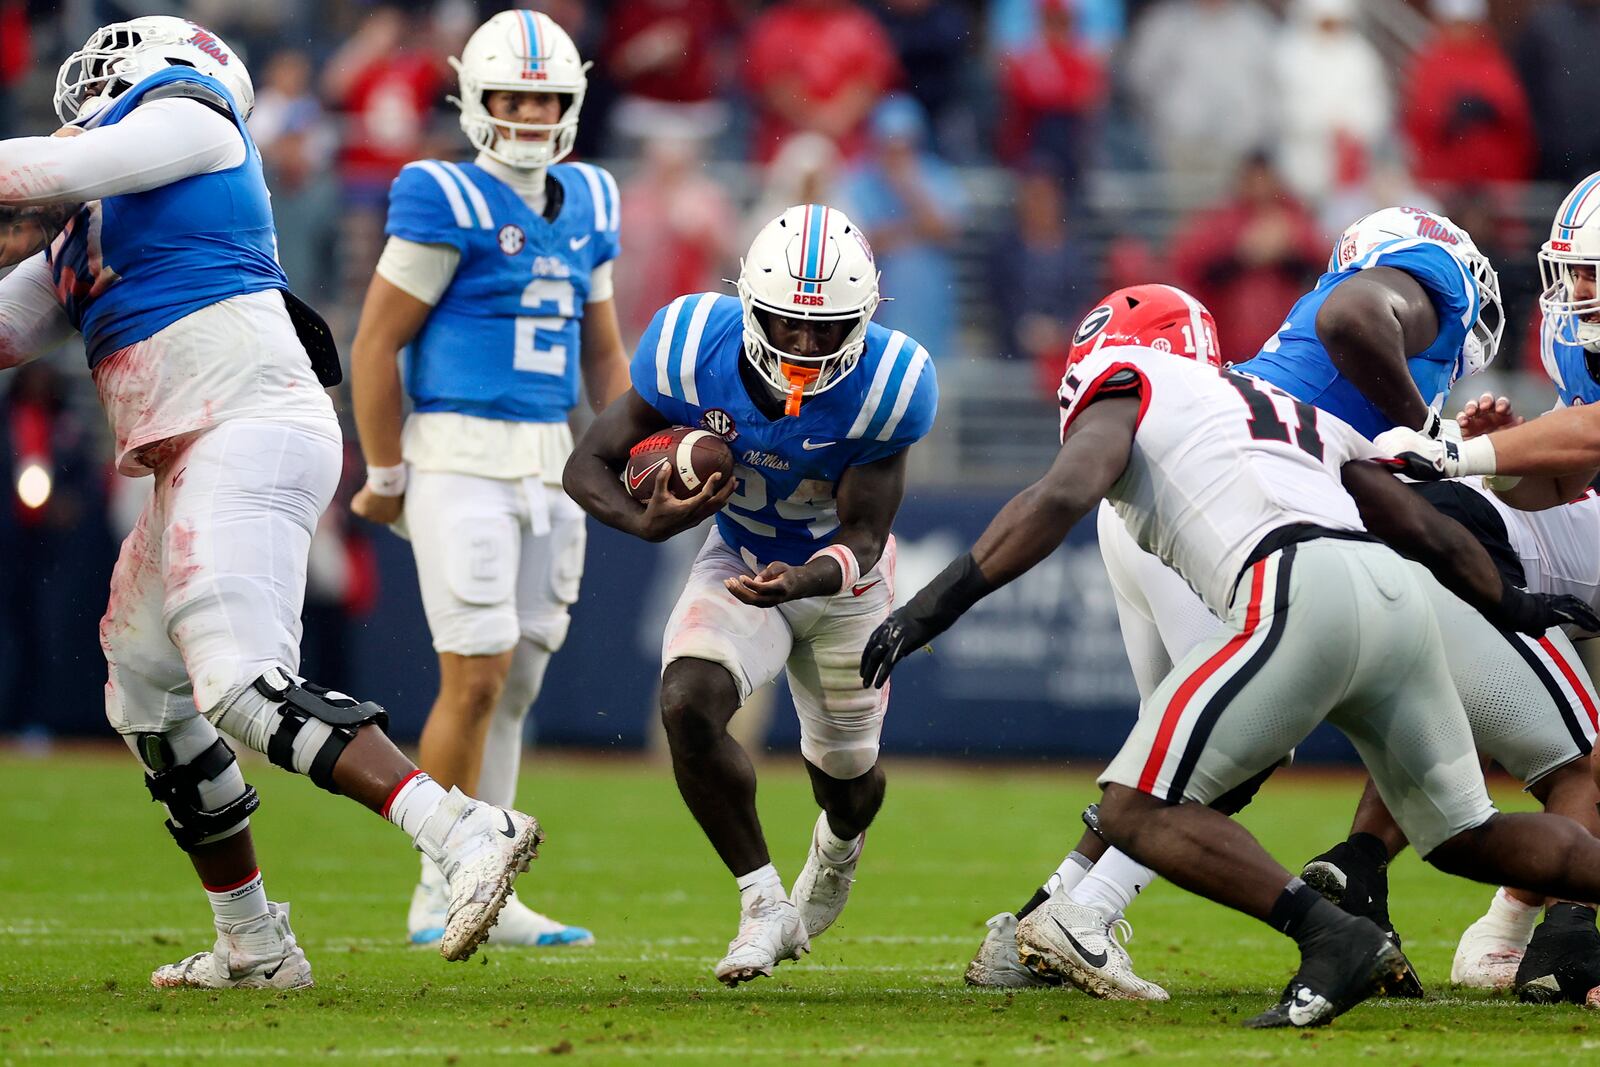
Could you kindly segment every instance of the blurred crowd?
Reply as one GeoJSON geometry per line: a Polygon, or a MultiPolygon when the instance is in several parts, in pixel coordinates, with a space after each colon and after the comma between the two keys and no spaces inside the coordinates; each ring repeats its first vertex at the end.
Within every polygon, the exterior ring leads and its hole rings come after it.
{"type": "MultiPolygon", "coordinates": [[[[918,337],[958,384],[963,370],[999,358],[1038,368],[1032,379],[1052,389],[1067,341],[1087,302],[1113,286],[1160,279],[1186,286],[1215,310],[1230,357],[1251,356],[1323,268],[1334,234],[1367,210],[1402,202],[1443,210],[1468,229],[1500,268],[1512,321],[1501,363],[1533,369],[1534,250],[1565,187],[1600,166],[1600,135],[1582,78],[1600,51],[1600,0],[535,0],[593,61],[576,154],[609,165],[622,183],[624,250],[616,280],[625,338],[636,338],[656,308],[682,292],[721,287],[756,227],[791,203],[821,199],[847,211],[868,233],[883,273],[881,321],[918,337]]],[[[447,59],[500,3],[481,0],[187,0],[0,0],[0,136],[49,133],[55,66],[99,24],[150,12],[186,15],[219,33],[248,58],[258,93],[251,128],[268,166],[283,265],[293,285],[348,337],[381,245],[388,184],[403,164],[419,157],[465,158],[470,152],[447,99],[455,84],[447,59]]],[[[78,505],[118,510],[100,470],[96,421],[65,367],[0,378],[8,412],[28,404],[52,412],[47,430],[11,415],[12,483],[42,431],[78,505]]],[[[372,598],[361,534],[334,516],[322,596],[348,613],[372,598]]],[[[21,504],[0,519],[0,541],[50,525],[21,504]]]]}

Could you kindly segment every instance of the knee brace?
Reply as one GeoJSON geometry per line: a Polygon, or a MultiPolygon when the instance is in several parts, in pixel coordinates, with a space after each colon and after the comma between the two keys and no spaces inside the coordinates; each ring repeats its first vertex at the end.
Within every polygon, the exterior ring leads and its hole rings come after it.
{"type": "Polygon", "coordinates": [[[278,718],[266,740],[265,753],[273,764],[288,770],[305,774],[320,788],[337,793],[333,783],[333,769],[343,752],[362,726],[373,723],[385,731],[388,724],[387,711],[372,701],[359,702],[348,696],[294,677],[281,669],[273,668],[253,683],[253,690],[277,706],[278,718]]]}
{"type": "Polygon", "coordinates": [[[249,816],[260,806],[257,792],[245,783],[234,753],[206,719],[194,719],[166,733],[141,733],[127,738],[146,768],[145,783],[154,800],[163,804],[169,816],[165,825],[179,846],[190,853],[199,846],[225,838],[247,827],[249,816]]]}

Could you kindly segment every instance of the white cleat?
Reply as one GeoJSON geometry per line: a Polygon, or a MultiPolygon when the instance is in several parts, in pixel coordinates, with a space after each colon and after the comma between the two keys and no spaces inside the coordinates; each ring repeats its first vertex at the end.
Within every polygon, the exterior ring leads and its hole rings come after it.
{"type": "Polygon", "coordinates": [[[151,974],[151,984],[157,988],[248,989],[297,989],[313,986],[311,968],[289,925],[289,905],[269,902],[267,915],[242,923],[217,926],[218,937],[212,950],[196,954],[176,963],[162,966],[151,974]]]}
{"type": "Polygon", "coordinates": [[[509,947],[586,947],[595,944],[594,935],[587,929],[562,923],[529,908],[521,902],[514,892],[508,898],[497,922],[490,932],[486,943],[491,945],[509,947]]]}
{"type": "MultiPolygon", "coordinates": [[[[1063,899],[1046,902],[1017,924],[1017,938],[1021,963],[1039,973],[1057,975],[1087,993],[1099,999],[1165,1001],[1170,997],[1163,988],[1136,975],[1126,951],[1113,935],[1113,928],[1094,909],[1063,899]]],[[[1131,940],[1131,927],[1120,918],[1115,925],[1125,940],[1131,940]]]]}
{"type": "Polygon", "coordinates": [[[520,872],[526,871],[543,838],[537,821],[529,815],[474,801],[453,787],[434,815],[427,821],[417,839],[417,846],[439,866],[448,884],[449,904],[438,950],[446,960],[457,961],[469,958],[494,926],[520,872]]]}
{"type": "Polygon", "coordinates": [[[424,876],[414,888],[407,920],[408,941],[414,945],[435,945],[442,939],[449,912],[449,898],[444,877],[435,870],[431,877],[424,876]]]}
{"type": "Polygon", "coordinates": [[[858,838],[850,855],[845,861],[836,862],[824,857],[818,842],[819,836],[827,826],[825,811],[815,825],[809,854],[790,895],[803,920],[808,938],[818,937],[835,922],[846,905],[853,882],[856,868],[864,846],[865,834],[858,838]]]}
{"type": "Polygon", "coordinates": [[[1003,912],[986,921],[987,933],[977,953],[966,969],[964,976],[966,983],[973,986],[991,988],[1029,988],[1061,985],[1059,976],[1038,974],[1024,966],[1021,961],[1016,937],[1017,919],[1013,913],[1003,912]]]}
{"type": "Polygon", "coordinates": [[[1452,962],[1451,984],[1465,987],[1504,990],[1512,988],[1527,945],[1515,942],[1494,931],[1485,916],[1469,926],[1462,935],[1452,962]]]}
{"type": "Polygon", "coordinates": [[[771,900],[758,896],[742,914],[737,936],[730,942],[727,955],[715,968],[715,978],[731,987],[764,976],[771,976],[777,964],[785,960],[798,960],[811,949],[804,923],[796,906],[788,900],[771,900]]]}

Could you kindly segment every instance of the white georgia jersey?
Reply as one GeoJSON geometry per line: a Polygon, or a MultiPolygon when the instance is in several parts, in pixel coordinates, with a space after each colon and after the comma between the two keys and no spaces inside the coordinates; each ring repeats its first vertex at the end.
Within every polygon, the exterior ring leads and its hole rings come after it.
{"type": "Polygon", "coordinates": [[[1347,461],[1380,456],[1380,451],[1347,424],[1267,384],[1173,354],[1139,346],[1106,346],[1067,369],[1059,393],[1063,442],[1074,419],[1095,397],[1139,396],[1140,410],[1128,466],[1107,495],[1139,545],[1176,570],[1216,615],[1225,616],[1238,577],[1253,550],[1269,534],[1289,524],[1311,524],[1337,531],[1365,532],[1356,505],[1342,487],[1341,468],[1347,461]]]}
{"type": "Polygon", "coordinates": [[[1574,596],[1600,610],[1600,498],[1592,487],[1571,503],[1539,511],[1522,511],[1503,502],[1478,479],[1465,479],[1465,484],[1483,494],[1502,517],[1512,547],[1522,564],[1528,590],[1533,593],[1566,594],[1574,596]]]}

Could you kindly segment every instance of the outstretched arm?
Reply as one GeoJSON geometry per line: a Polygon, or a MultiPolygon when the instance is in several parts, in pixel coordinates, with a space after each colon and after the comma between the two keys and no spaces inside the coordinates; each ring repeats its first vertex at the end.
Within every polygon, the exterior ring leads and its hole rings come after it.
{"type": "Polygon", "coordinates": [[[33,205],[82,202],[154,189],[189,176],[223,170],[239,165],[245,158],[244,140],[230,119],[195,99],[168,98],[142,103],[120,122],[64,137],[25,137],[0,141],[0,204],[33,205]]]}
{"type": "Polygon", "coordinates": [[[9,274],[0,279],[0,370],[13,367],[41,356],[66,339],[72,332],[71,324],[56,297],[49,269],[41,252],[23,262],[9,274]]]}
{"type": "Polygon", "coordinates": [[[846,469],[838,484],[836,500],[840,525],[829,547],[801,567],[778,562],[767,565],[759,575],[742,575],[726,580],[727,589],[742,602],[764,607],[806,597],[829,596],[842,592],[845,585],[855,583],[876,565],[886,545],[894,518],[903,499],[908,448],[888,457],[846,469]]]}
{"type": "Polygon", "coordinates": [[[1500,573],[1485,550],[1464,526],[1437,511],[1422,497],[1406,487],[1380,462],[1360,460],[1344,464],[1341,474],[1346,489],[1355,500],[1367,529],[1404,555],[1423,564],[1446,587],[1498,626],[1536,635],[1552,626],[1576,621],[1591,630],[1590,621],[1600,623],[1588,606],[1570,596],[1532,595],[1510,583],[1500,573]]]}
{"type": "Polygon", "coordinates": [[[1556,410],[1518,426],[1459,443],[1430,440],[1402,427],[1379,434],[1374,443],[1378,448],[1407,462],[1407,473],[1417,477],[1452,478],[1476,475],[1540,475],[1571,476],[1570,484],[1588,485],[1600,470],[1600,404],[1556,410]]]}
{"type": "Polygon", "coordinates": [[[1438,334],[1437,314],[1425,290],[1412,276],[1394,268],[1378,267],[1363,271],[1334,288],[1317,312],[1316,331],[1336,369],[1394,425],[1421,429],[1428,419],[1429,407],[1412,379],[1407,363],[1408,356],[1425,350],[1438,334]]]}
{"type": "Polygon", "coordinates": [[[874,632],[863,653],[861,669],[864,684],[882,688],[897,661],[949,628],[979,599],[1030,570],[1055,550],[1073,526],[1104,497],[1127,467],[1138,419],[1139,401],[1135,396],[1097,400],[1073,420],[1063,445],[1048,473],[1009,501],[986,528],[971,552],[958,558],[874,632]]]}

